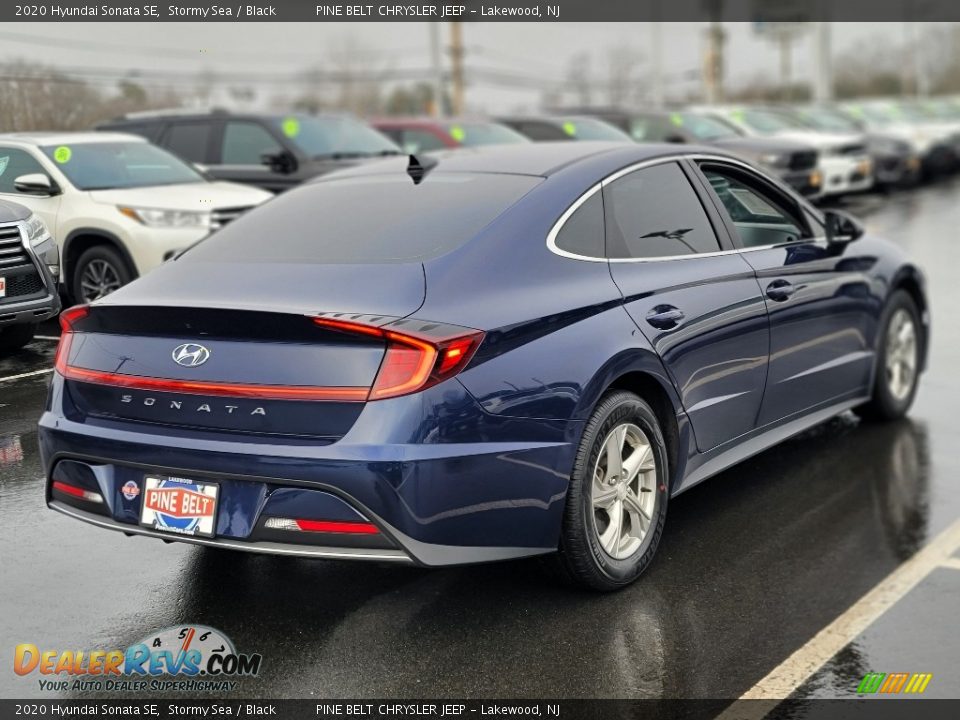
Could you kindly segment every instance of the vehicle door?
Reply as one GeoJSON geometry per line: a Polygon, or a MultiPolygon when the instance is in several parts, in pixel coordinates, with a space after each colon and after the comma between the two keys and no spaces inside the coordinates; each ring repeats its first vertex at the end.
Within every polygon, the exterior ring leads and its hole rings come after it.
{"type": "Polygon", "coordinates": [[[208,167],[213,160],[214,120],[210,119],[171,120],[161,132],[156,141],[158,145],[178,156],[183,160],[204,169],[208,167]]]}
{"type": "Polygon", "coordinates": [[[603,189],[607,253],[611,275],[626,300],[626,308],[639,329],[658,352],[678,391],[702,452],[754,430],[762,402],[769,345],[769,333],[766,307],[752,268],[733,247],[724,225],[701,185],[690,182],[693,168],[684,161],[668,160],[640,166],[605,181],[603,189]]]}
{"type": "Polygon", "coordinates": [[[0,198],[15,202],[27,207],[40,217],[44,222],[54,239],[60,242],[57,233],[58,212],[61,204],[62,195],[56,189],[56,180],[44,167],[43,162],[26,149],[2,145],[0,149],[0,198]],[[25,193],[15,189],[15,179],[28,174],[42,174],[50,178],[55,188],[54,194],[36,193],[25,193]]]}
{"type": "Polygon", "coordinates": [[[869,383],[874,353],[867,336],[869,317],[869,258],[854,259],[855,247],[830,246],[826,241],[824,227],[814,211],[793,195],[755,171],[739,163],[705,160],[698,164],[713,197],[746,261],[754,268],[769,311],[770,325],[770,364],[760,421],[763,425],[865,393],[869,383]]]}

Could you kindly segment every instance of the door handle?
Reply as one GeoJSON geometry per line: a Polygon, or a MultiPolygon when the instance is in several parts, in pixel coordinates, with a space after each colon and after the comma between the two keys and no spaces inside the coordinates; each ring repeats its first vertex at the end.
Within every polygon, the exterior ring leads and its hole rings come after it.
{"type": "Polygon", "coordinates": [[[685,315],[682,311],[675,307],[670,305],[658,305],[651,310],[645,317],[646,321],[651,325],[659,329],[668,330],[676,328],[685,319],[685,315]]]}
{"type": "Polygon", "coordinates": [[[775,280],[768,285],[766,289],[766,293],[769,298],[778,302],[783,302],[787,300],[799,289],[786,280],[775,280]]]}

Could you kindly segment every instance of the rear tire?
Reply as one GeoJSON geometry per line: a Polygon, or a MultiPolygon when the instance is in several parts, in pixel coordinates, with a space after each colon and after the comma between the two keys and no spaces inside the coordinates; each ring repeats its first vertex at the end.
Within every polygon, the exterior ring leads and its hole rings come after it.
{"type": "Polygon", "coordinates": [[[904,290],[897,290],[891,296],[881,318],[881,333],[878,344],[874,384],[870,401],[855,409],[856,414],[867,420],[889,421],[901,418],[906,414],[914,400],[918,384],[923,338],[919,312],[913,298],[904,290]]]}
{"type": "Polygon", "coordinates": [[[613,591],[629,585],[648,567],[655,553],[664,527],[668,497],[668,455],[660,425],[651,407],[634,393],[614,390],[603,397],[587,424],[579,447],[569,485],[558,554],[553,560],[562,577],[578,585],[600,591],[613,591]]]}
{"type": "Polygon", "coordinates": [[[126,262],[117,250],[107,245],[96,245],[85,250],[80,256],[75,264],[71,282],[71,290],[75,303],[87,303],[107,295],[133,280],[133,274],[126,262]]]}
{"type": "Polygon", "coordinates": [[[24,324],[15,325],[0,329],[0,351],[12,351],[19,350],[33,340],[38,324],[28,323],[24,324]]]}

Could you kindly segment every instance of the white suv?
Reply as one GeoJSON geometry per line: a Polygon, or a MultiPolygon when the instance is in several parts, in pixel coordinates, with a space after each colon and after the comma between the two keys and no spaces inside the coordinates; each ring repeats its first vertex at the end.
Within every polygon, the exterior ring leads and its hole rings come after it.
{"type": "Polygon", "coordinates": [[[10,199],[28,207],[43,220],[59,246],[62,259],[59,278],[67,292],[76,302],[89,302],[107,294],[149,270],[272,195],[266,191],[228,182],[210,181],[197,170],[171,154],[134,135],[94,132],[86,133],[30,133],[0,134],[0,199],[10,199]]]}

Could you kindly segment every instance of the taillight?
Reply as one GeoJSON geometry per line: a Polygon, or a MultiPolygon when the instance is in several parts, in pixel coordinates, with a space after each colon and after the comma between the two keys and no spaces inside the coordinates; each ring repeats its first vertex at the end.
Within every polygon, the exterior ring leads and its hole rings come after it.
{"type": "Polygon", "coordinates": [[[76,498],[95,503],[103,503],[103,497],[98,493],[94,492],[66,483],[59,481],[55,481],[51,484],[53,489],[76,498]]]}
{"type": "Polygon", "coordinates": [[[395,330],[389,325],[382,327],[336,318],[318,317],[313,320],[319,326],[348,334],[372,336],[384,339],[387,344],[385,355],[369,393],[369,400],[384,399],[417,392],[454,376],[466,367],[484,338],[484,332],[435,324],[424,324],[417,330],[395,330]]]}
{"type": "Polygon", "coordinates": [[[65,375],[72,338],[77,323],[89,314],[89,305],[77,305],[63,311],[59,318],[61,329],[61,336],[56,350],[54,366],[61,375],[65,375]]]}

